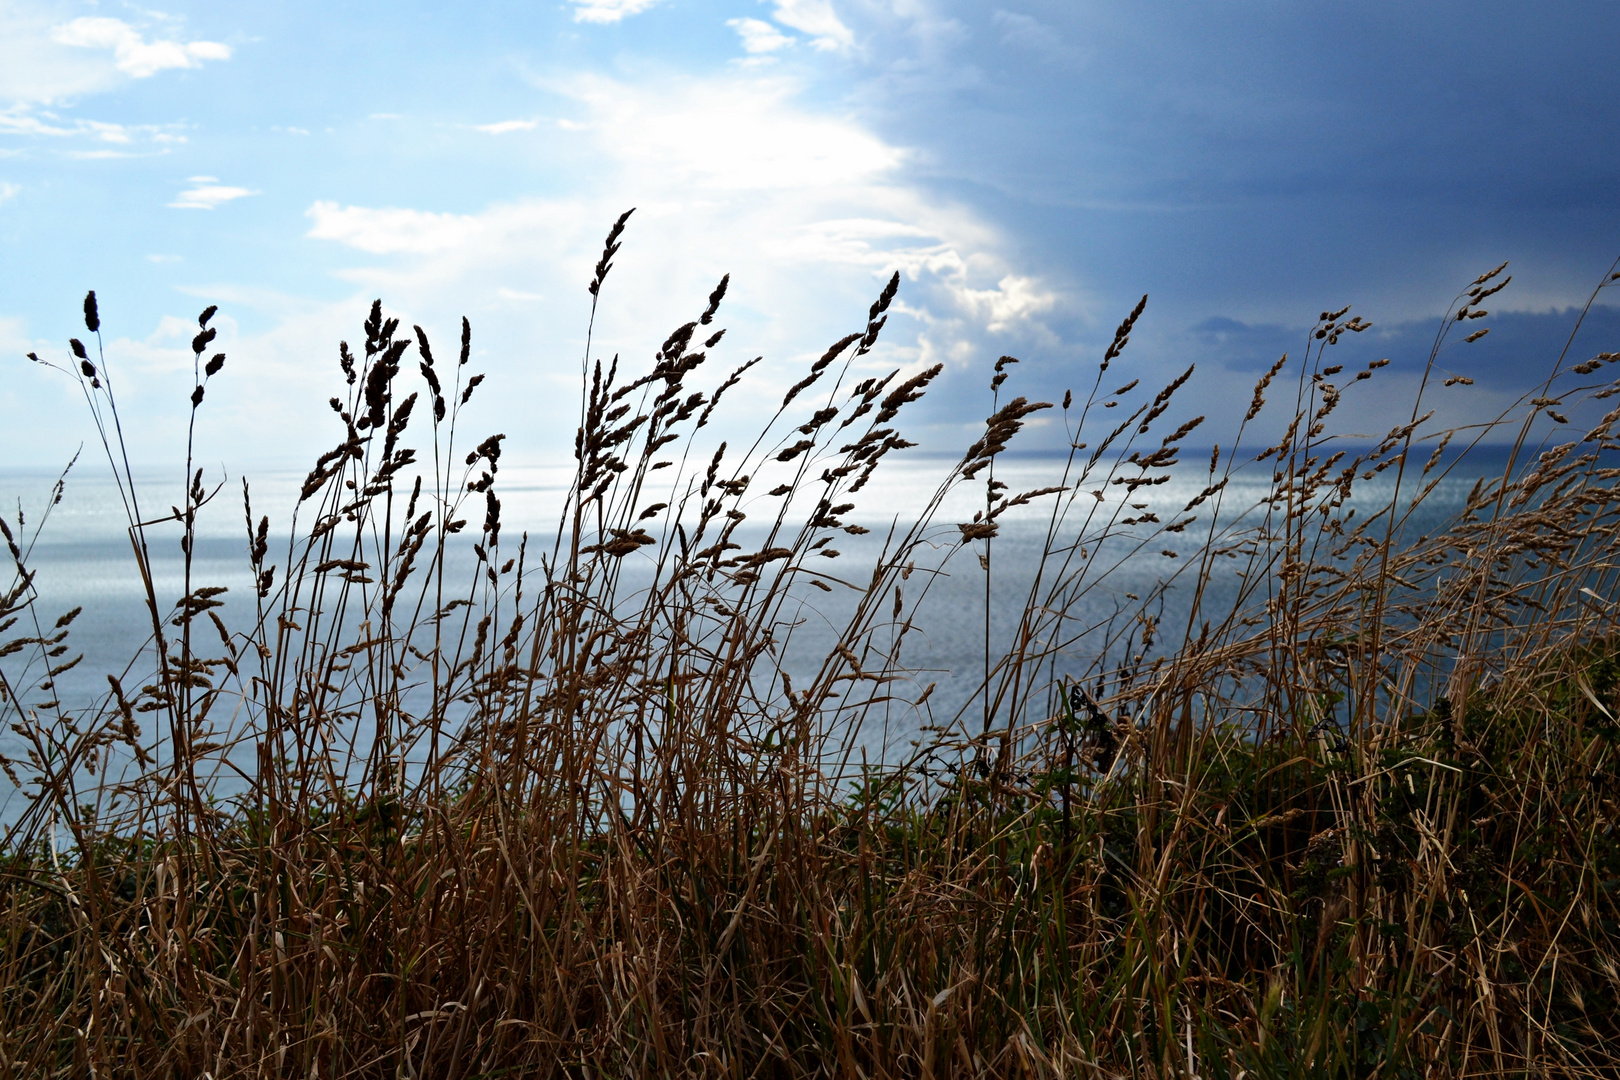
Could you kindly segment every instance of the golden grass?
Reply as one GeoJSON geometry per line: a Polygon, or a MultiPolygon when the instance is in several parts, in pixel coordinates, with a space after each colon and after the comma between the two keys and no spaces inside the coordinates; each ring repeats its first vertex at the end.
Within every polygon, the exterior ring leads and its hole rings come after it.
{"type": "MultiPolygon", "coordinates": [[[[829,576],[830,543],[884,456],[909,445],[891,426],[940,370],[852,382],[847,370],[877,342],[898,277],[859,328],[819,358],[744,452],[696,434],[750,365],[697,390],[725,282],[637,376],[592,362],[584,373],[575,480],[556,539],[545,546],[501,532],[500,435],[472,444],[461,413],[483,376],[468,374],[470,327],[452,365],[372,306],[363,355],[340,349],[342,437],[309,474],[284,548],[245,510],[257,608],[249,626],[218,619],[219,589],[191,582],[173,607],[158,598],[105,360],[73,342],[78,378],[127,502],[133,555],[148,584],[153,672],[139,690],[113,679],[104,707],[73,716],[29,697],[65,670],[69,625],[39,614],[23,547],[5,530],[18,578],[0,598],[0,707],[31,751],[8,767],[30,798],[0,867],[0,1072],[25,1077],[934,1076],[1611,1076],[1620,1065],[1620,840],[1615,834],[1620,663],[1614,614],[1617,409],[1587,432],[1564,419],[1620,387],[1596,376],[1615,356],[1555,367],[1532,401],[1471,431],[1427,431],[1428,386],[1376,448],[1337,450],[1333,411],[1383,364],[1339,377],[1331,346],[1368,324],[1325,311],[1300,362],[1286,435],[1259,450],[1214,450],[1201,493],[1175,516],[1133,512],[1128,497],[1161,484],[1198,421],[1170,416],[1191,370],[1150,399],[1101,392],[1144,307],[1123,322],[1088,391],[1060,405],[1073,450],[1050,490],[1008,492],[994,465],[1031,416],[1058,406],[1001,396],[1013,360],[997,362],[988,424],[914,525],[887,538],[872,566],[829,576]],[[901,649],[931,578],[914,564],[940,538],[983,557],[987,603],[1002,515],[1017,505],[1050,505],[1045,558],[1006,654],[987,654],[975,712],[929,728],[908,760],[855,767],[855,732],[873,710],[917,707],[901,649]],[[1400,522],[1449,468],[1443,444],[1491,437],[1517,424],[1514,460],[1446,532],[1403,544],[1400,522]],[[1105,628],[1085,624],[1082,601],[1128,550],[1198,596],[1185,626],[1161,625],[1152,594],[1105,628]],[[806,686],[775,665],[809,588],[850,592],[849,617],[806,686]],[[1270,494],[1252,514],[1222,506],[1241,468],[1273,470],[1270,494]],[[949,489],[982,483],[985,508],[965,523],[932,520],[949,489]],[[206,777],[251,745],[245,795],[218,802],[206,777]],[[1206,584],[1242,570],[1236,601],[1206,611],[1206,584]],[[1569,436],[1532,448],[1530,423],[1543,412],[1569,436]],[[1380,507],[1352,494],[1379,475],[1399,479],[1380,507]],[[1090,670],[1058,672],[1085,634],[1090,670]],[[430,414],[420,462],[404,434],[430,414]],[[403,391],[411,348],[425,389],[403,391]],[[457,544],[478,560],[458,582],[457,544]]],[[[1500,267],[1458,296],[1430,361],[1501,286],[1500,267]]],[[[190,540],[210,492],[188,461],[189,490],[170,520],[190,540]]],[[[212,307],[200,318],[193,416],[224,357],[204,362],[212,307]]],[[[616,222],[590,287],[593,313],[629,215],[616,222]]],[[[1246,427],[1289,369],[1281,361],[1258,384],[1246,427]]]]}

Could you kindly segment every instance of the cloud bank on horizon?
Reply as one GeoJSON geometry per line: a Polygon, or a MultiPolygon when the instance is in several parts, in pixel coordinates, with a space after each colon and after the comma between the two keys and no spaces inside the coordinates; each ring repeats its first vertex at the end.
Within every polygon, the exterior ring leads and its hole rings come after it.
{"type": "MultiPolygon", "coordinates": [[[[1226,6],[936,0],[572,0],[557,9],[494,13],[404,2],[380,22],[301,1],[275,6],[177,4],[165,13],[66,0],[0,0],[0,238],[7,268],[0,299],[0,409],[23,420],[0,433],[4,460],[49,467],[86,436],[70,391],[20,359],[28,349],[62,349],[85,288],[97,288],[144,456],[165,460],[188,388],[187,318],[217,301],[235,386],[211,393],[203,430],[235,461],[298,457],[328,441],[325,401],[338,338],[353,336],[371,298],[447,341],[465,313],[492,379],[505,385],[482,422],[509,433],[516,452],[549,453],[567,444],[589,300],[582,288],[609,222],[637,206],[598,321],[599,348],[643,360],[731,272],[722,365],[764,354],[756,404],[860,319],[881,282],[898,270],[904,285],[872,370],[948,365],[926,412],[928,445],[952,447],[986,414],[984,366],[1005,352],[1022,357],[1019,392],[1051,394],[1078,383],[1139,294],[1154,297],[1127,356],[1147,382],[1198,361],[1204,406],[1242,411],[1254,368],[1300,342],[1317,309],[1353,302],[1400,366],[1419,362],[1446,300],[1479,271],[1511,256],[1517,277],[1490,348],[1447,360],[1477,367],[1476,397],[1451,405],[1457,421],[1511,398],[1529,357],[1555,347],[1557,313],[1580,302],[1620,248],[1620,95],[1603,44],[1620,25],[1620,6],[1589,0],[1530,11],[1509,4],[1226,6]]],[[[1600,307],[1592,333],[1620,326],[1600,307]]]]}

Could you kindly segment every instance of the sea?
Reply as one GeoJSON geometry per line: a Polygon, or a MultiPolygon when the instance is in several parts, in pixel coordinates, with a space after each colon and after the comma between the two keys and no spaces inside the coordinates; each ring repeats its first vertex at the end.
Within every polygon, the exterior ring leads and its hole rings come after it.
{"type": "MultiPolygon", "coordinates": [[[[842,737],[849,756],[875,764],[909,755],[924,726],[977,731],[994,710],[983,691],[987,660],[1006,653],[1033,587],[1037,602],[1051,604],[1048,591],[1059,576],[1041,554],[1050,547],[1084,547],[1085,581],[1069,597],[1061,635],[1045,661],[1045,682],[1093,678],[1100,667],[1117,662],[1121,634],[1145,603],[1159,626],[1160,650],[1173,650],[1187,630],[1198,553],[1205,547],[1216,502],[1223,528],[1253,521],[1273,482],[1270,463],[1234,473],[1223,491],[1198,507],[1199,523],[1144,547],[1119,540],[1099,547],[1087,542],[1086,516],[1112,512],[1170,520],[1209,484],[1197,452],[1188,450],[1170,482],[1134,491],[1065,479],[1066,455],[1009,454],[997,459],[993,478],[1011,495],[1046,487],[1069,487],[1005,512],[992,542],[962,545],[959,526],[984,508],[986,473],[947,492],[908,558],[918,568],[902,583],[902,622],[911,622],[900,655],[908,677],[883,689],[888,700],[859,711],[842,737]]],[[[25,621],[0,632],[0,645],[20,634],[48,636],[61,616],[77,609],[56,664],[83,657],[43,690],[41,665],[24,668],[34,649],[0,659],[0,669],[26,707],[52,697],[69,720],[106,707],[111,673],[133,691],[151,676],[151,620],[129,535],[126,492],[107,465],[87,457],[64,476],[45,469],[0,468],[0,506],[31,574],[36,600],[25,621]]],[[[870,530],[859,536],[838,534],[836,559],[811,559],[832,591],[798,588],[786,608],[780,647],[770,660],[803,688],[843,631],[880,554],[909,531],[959,459],[913,452],[891,454],[841,520],[870,530]]],[[[229,629],[244,627],[254,607],[242,475],[204,472],[209,501],[199,515],[190,586],[223,585],[221,618],[229,629]]],[[[528,533],[532,552],[551,549],[572,477],[572,464],[503,462],[498,477],[504,553],[515,553],[517,537],[528,533]]],[[[1437,469],[1444,476],[1400,528],[1405,540],[1438,532],[1459,514],[1479,477],[1499,477],[1507,464],[1506,449],[1478,449],[1437,469]]],[[[245,471],[254,517],[270,517],[271,562],[282,562],[305,470],[270,466],[245,471]]],[[[167,606],[187,591],[179,528],[172,520],[147,527],[154,590],[167,606]]],[[[141,517],[154,522],[183,501],[184,467],[137,467],[134,482],[141,517]]],[[[1221,561],[1204,592],[1203,611],[1224,612],[1238,597],[1237,562],[1221,561]]],[[[1394,495],[1393,470],[1358,484],[1352,505],[1381,506],[1394,495]]],[[[0,754],[21,762],[29,748],[12,725],[20,719],[10,705],[0,737],[0,754]]],[[[0,830],[21,813],[25,796],[0,776],[0,830]]],[[[650,561],[641,552],[626,558],[628,586],[649,573],[650,561]]],[[[476,571],[468,540],[450,566],[464,577],[476,571]]],[[[0,550],[0,588],[17,587],[16,566],[0,550]]],[[[765,537],[747,524],[735,537],[746,546],[765,537]]],[[[1051,698],[1038,696],[1023,708],[1044,715],[1051,698]]],[[[218,779],[223,798],[238,784],[225,769],[218,779]]],[[[885,594],[878,621],[890,625],[891,599],[885,594]]],[[[252,752],[243,751],[236,767],[251,770],[252,752]]]]}

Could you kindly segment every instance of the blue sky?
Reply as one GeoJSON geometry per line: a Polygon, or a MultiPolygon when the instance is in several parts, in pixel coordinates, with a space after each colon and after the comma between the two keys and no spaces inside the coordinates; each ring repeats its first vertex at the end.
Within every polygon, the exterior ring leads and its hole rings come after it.
{"type": "MultiPolygon", "coordinates": [[[[1083,383],[1118,321],[1144,292],[1152,299],[1125,361],[1147,386],[1197,361],[1197,405],[1218,421],[1246,405],[1255,370],[1300,344],[1318,311],[1348,304],[1378,327],[1355,345],[1393,358],[1390,394],[1410,384],[1448,299],[1478,273],[1510,258],[1516,280],[1493,310],[1493,336],[1446,360],[1476,384],[1440,402],[1443,421],[1490,414],[1532,379],[1620,248],[1620,2],[1553,0],[1539,4],[1204,2],[1146,4],[884,0],[597,0],[544,4],[136,4],[0,0],[0,462],[53,466],[91,432],[67,384],[21,359],[30,349],[62,355],[86,288],[97,289],[139,457],[173,458],[188,391],[190,320],[216,302],[229,365],[203,411],[202,442],[233,465],[300,457],[329,442],[337,339],[354,339],[372,296],[449,347],[464,313],[494,387],[478,422],[508,433],[515,453],[543,455],[567,445],[589,299],[584,288],[607,226],[623,208],[639,207],[603,301],[598,352],[643,364],[671,328],[695,316],[721,273],[733,273],[717,367],[764,354],[760,381],[734,401],[742,423],[830,341],[858,326],[884,278],[902,272],[900,303],[872,367],[948,365],[922,420],[929,446],[957,446],[986,412],[986,367],[1004,352],[1022,357],[1017,392],[1052,394],[1083,383]]],[[[1578,347],[1620,347],[1620,315],[1601,308],[1578,347]]],[[[1387,399],[1346,403],[1348,419],[1382,435],[1387,399]]]]}

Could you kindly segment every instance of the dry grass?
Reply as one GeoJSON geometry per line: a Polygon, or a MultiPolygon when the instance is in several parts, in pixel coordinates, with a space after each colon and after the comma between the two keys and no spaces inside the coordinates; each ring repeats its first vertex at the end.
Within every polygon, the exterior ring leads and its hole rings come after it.
{"type": "MultiPolygon", "coordinates": [[[[1613,1075],[1618,1064],[1620,838],[1615,835],[1620,658],[1615,647],[1616,412],[1552,445],[1530,446],[1530,422],[1617,392],[1599,373],[1614,357],[1558,368],[1522,410],[1456,434],[1427,430],[1425,394],[1379,446],[1340,454],[1330,429],[1336,406],[1379,370],[1339,374],[1331,346],[1367,324],[1325,312],[1305,356],[1263,378],[1245,425],[1291,380],[1292,420],[1275,446],[1212,453],[1205,493],[1164,520],[1129,507],[1178,465],[1180,378],[1154,397],[1103,394],[1142,307],[1121,326],[1089,392],[1060,406],[1075,448],[1052,490],[1015,494],[994,478],[996,459],[1043,404],[1002,397],[1011,360],[995,365],[993,416],[917,524],[884,539],[873,565],[829,576],[829,543],[885,454],[908,445],[891,426],[939,370],[850,383],[847,366],[877,341],[897,279],[858,329],[816,362],[749,448],[711,451],[699,430],[747,367],[696,391],[725,282],[634,378],[594,362],[584,373],[577,473],[557,539],[545,545],[501,532],[498,435],[475,445],[459,425],[474,388],[465,323],[459,361],[445,362],[373,306],[363,355],[341,349],[340,441],[311,471],[283,548],[247,508],[249,558],[259,587],[252,625],[226,626],[200,583],[173,606],[158,598],[105,362],[74,341],[78,377],[127,501],[134,558],[148,581],[153,672],[141,689],[114,681],[103,708],[76,715],[34,701],[65,668],[69,625],[38,614],[21,541],[6,531],[18,577],[0,599],[1,710],[32,749],[10,768],[30,795],[0,867],[0,1070],[15,1076],[1322,1076],[1613,1075]],[[857,769],[851,758],[863,717],[917,707],[901,648],[928,593],[930,543],[983,557],[987,599],[1005,510],[1050,505],[1045,559],[1006,655],[986,653],[983,692],[953,722],[930,726],[910,760],[857,769]],[[1495,437],[1516,423],[1515,460],[1447,532],[1405,543],[1400,521],[1449,467],[1438,443],[1495,437]],[[1086,624],[1083,601],[1128,553],[1199,596],[1185,625],[1163,626],[1155,593],[1104,627],[1086,624]],[[778,669],[810,588],[849,595],[839,639],[799,687],[778,669]],[[1222,505],[1236,469],[1275,470],[1269,497],[1250,514],[1222,505]],[[970,522],[933,524],[933,510],[959,484],[983,484],[986,507],[970,522]],[[207,779],[250,747],[245,794],[221,801],[207,779]],[[1206,584],[1242,571],[1236,602],[1206,611],[1206,584]],[[1354,491],[1396,477],[1381,506],[1354,491]],[[403,392],[413,348],[424,389],[403,392]]],[[[1498,270],[1459,295],[1433,357],[1503,282],[1498,270]]],[[[199,471],[167,523],[190,539],[210,493],[199,471]]],[[[224,358],[204,363],[211,307],[200,321],[194,414],[224,358]]],[[[591,284],[593,312],[626,221],[618,221],[591,284]]]]}

